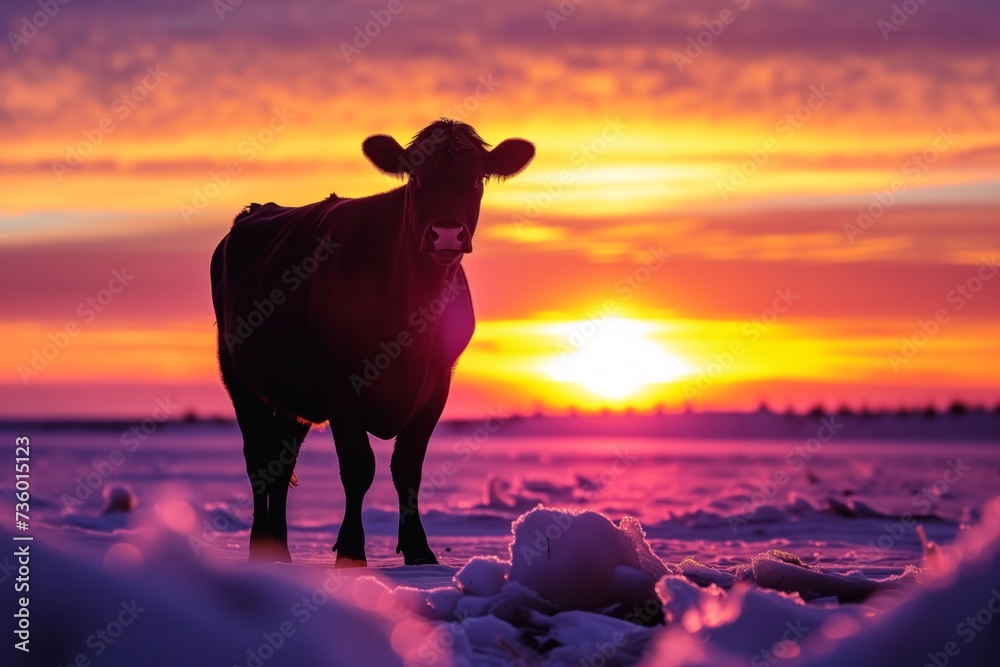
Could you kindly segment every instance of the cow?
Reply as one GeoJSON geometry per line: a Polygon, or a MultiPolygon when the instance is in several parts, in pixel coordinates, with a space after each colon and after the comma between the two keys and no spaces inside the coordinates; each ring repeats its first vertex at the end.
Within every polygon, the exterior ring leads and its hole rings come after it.
{"type": "Polygon", "coordinates": [[[485,185],[490,179],[504,180],[522,171],[534,157],[534,145],[522,139],[507,139],[491,149],[469,124],[442,118],[419,131],[405,149],[389,135],[370,135],[362,144],[363,153],[379,172],[406,180],[403,185],[383,193],[359,198],[330,197],[298,208],[253,203],[241,211],[211,257],[212,298],[217,322],[219,368],[243,437],[243,450],[254,503],[249,550],[250,559],[289,562],[286,509],[288,489],[296,483],[294,469],[300,447],[311,425],[330,422],[347,506],[334,546],[337,568],[367,565],[361,503],[375,476],[375,460],[368,434],[394,442],[390,467],[400,509],[397,550],[408,565],[437,563],[420,520],[418,498],[427,444],[445,405],[455,364],[474,333],[474,313],[461,259],[471,251],[485,185]]]}

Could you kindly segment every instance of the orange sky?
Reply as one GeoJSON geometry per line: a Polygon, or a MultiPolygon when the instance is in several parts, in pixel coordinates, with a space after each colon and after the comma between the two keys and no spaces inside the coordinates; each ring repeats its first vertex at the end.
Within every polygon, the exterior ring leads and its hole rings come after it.
{"type": "Polygon", "coordinates": [[[490,410],[651,407],[748,408],[765,399],[775,406],[924,404],[952,400],[997,403],[996,360],[1000,355],[1000,279],[992,280],[1000,242],[1000,46],[990,34],[1000,9],[982,0],[923,5],[906,23],[882,35],[892,9],[855,0],[834,6],[816,1],[604,4],[588,0],[568,16],[554,15],[559,3],[404,3],[386,23],[383,3],[245,2],[218,17],[212,3],[67,5],[27,39],[20,9],[2,9],[9,42],[0,56],[0,282],[4,292],[0,323],[0,415],[9,416],[145,414],[162,396],[202,414],[232,414],[216,372],[207,260],[237,211],[249,201],[307,204],[331,193],[356,197],[393,187],[360,154],[361,139],[379,131],[404,140],[442,114],[471,123],[492,144],[514,135],[535,141],[538,157],[517,179],[487,186],[474,253],[465,259],[478,319],[477,335],[459,365],[447,415],[476,416],[490,410]],[[366,27],[376,36],[352,43],[366,27]]]}

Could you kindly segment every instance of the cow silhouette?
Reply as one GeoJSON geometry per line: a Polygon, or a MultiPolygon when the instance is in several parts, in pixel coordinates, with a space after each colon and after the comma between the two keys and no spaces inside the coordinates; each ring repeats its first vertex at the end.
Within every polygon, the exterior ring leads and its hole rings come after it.
{"type": "Polygon", "coordinates": [[[289,561],[286,510],[288,487],[295,484],[294,466],[309,425],[328,421],[335,443],[346,500],[345,513],[334,548],[338,568],[366,565],[362,502],[375,477],[375,460],[368,435],[395,440],[390,469],[401,508],[397,550],[408,564],[437,563],[420,520],[418,497],[427,444],[446,403],[454,365],[472,337],[475,317],[461,260],[472,248],[485,182],[509,178],[524,169],[534,156],[534,145],[522,139],[507,139],[492,149],[467,123],[441,118],[420,131],[406,148],[387,135],[372,135],[363,142],[363,153],[381,172],[406,179],[404,186],[363,198],[331,197],[299,208],[254,203],[243,210],[216,249],[211,262],[212,297],[218,325],[218,355],[222,379],[230,395],[244,440],[244,456],[253,494],[253,522],[250,539],[250,558],[289,561]]]}

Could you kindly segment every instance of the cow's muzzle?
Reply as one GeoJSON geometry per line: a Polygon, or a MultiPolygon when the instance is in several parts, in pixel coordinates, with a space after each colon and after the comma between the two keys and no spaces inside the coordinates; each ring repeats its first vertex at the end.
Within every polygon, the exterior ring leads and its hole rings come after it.
{"type": "Polygon", "coordinates": [[[472,252],[471,235],[467,227],[459,222],[443,222],[430,225],[425,230],[421,246],[422,250],[429,253],[438,261],[444,263],[452,263],[460,259],[462,255],[472,252]]]}

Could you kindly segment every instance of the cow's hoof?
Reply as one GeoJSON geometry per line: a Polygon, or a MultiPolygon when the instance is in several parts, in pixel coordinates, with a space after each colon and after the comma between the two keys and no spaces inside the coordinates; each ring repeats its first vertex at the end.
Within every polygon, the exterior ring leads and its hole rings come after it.
{"type": "Polygon", "coordinates": [[[335,564],[335,568],[339,569],[352,568],[362,568],[367,567],[367,560],[363,557],[359,558],[338,554],[335,564]]]}
{"type": "Polygon", "coordinates": [[[281,562],[288,563],[292,562],[287,545],[281,544],[267,539],[251,540],[249,552],[249,559],[253,562],[281,562]]]}
{"type": "Polygon", "coordinates": [[[345,548],[340,545],[340,540],[331,548],[337,554],[335,567],[339,569],[348,568],[367,567],[367,562],[364,547],[345,548]]]}
{"type": "Polygon", "coordinates": [[[439,564],[437,559],[431,550],[427,550],[412,554],[408,554],[404,553],[404,561],[405,565],[434,565],[439,564]]]}

